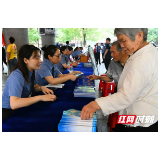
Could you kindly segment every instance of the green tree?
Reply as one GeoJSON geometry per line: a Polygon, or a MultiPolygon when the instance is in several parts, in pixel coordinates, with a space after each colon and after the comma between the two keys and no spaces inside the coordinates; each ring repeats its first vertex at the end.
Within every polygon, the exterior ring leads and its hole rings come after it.
{"type": "Polygon", "coordinates": [[[29,42],[31,44],[37,44],[37,43],[40,38],[39,33],[37,28],[28,28],[28,32],[29,42]]]}
{"type": "Polygon", "coordinates": [[[56,28],[56,41],[59,41],[64,42],[68,40],[69,41],[70,41],[76,38],[77,40],[81,40],[85,38],[87,40],[93,40],[93,41],[98,39],[99,37],[100,32],[99,31],[97,28],[56,28]]]}
{"type": "Polygon", "coordinates": [[[113,35],[114,28],[56,28],[56,42],[64,42],[64,44],[67,40],[70,41],[74,39],[78,40],[84,43],[82,44],[85,45],[87,40],[96,41],[103,38],[103,39],[110,36],[110,35],[114,36],[113,35]]]}
{"type": "Polygon", "coordinates": [[[56,42],[66,42],[67,40],[70,41],[76,38],[76,36],[79,40],[80,34],[80,33],[78,29],[79,28],[56,28],[56,42]]]}
{"type": "MultiPolygon", "coordinates": [[[[70,41],[75,39],[84,43],[82,44],[85,45],[88,40],[92,41],[96,41],[110,37],[112,39],[116,39],[116,37],[114,35],[114,28],[56,28],[56,42],[64,42],[64,44],[67,40],[70,41]]],[[[152,41],[158,42],[158,28],[148,28],[148,38],[147,40],[148,42],[154,40],[152,41]]]]}
{"type": "Polygon", "coordinates": [[[148,32],[147,41],[150,42],[151,41],[158,42],[158,28],[148,28],[148,32]]]}

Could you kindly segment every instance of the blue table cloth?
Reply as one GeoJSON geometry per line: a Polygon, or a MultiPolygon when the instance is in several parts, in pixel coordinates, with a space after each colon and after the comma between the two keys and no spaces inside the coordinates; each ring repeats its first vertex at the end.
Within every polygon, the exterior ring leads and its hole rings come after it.
{"type": "MultiPolygon", "coordinates": [[[[76,84],[76,81],[68,81],[64,83],[66,84],[63,88],[59,88],[53,91],[57,97],[57,100],[53,102],[42,102],[42,101],[24,108],[17,109],[13,115],[7,119],[2,123],[2,131],[5,132],[58,132],[58,125],[62,116],[64,110],[73,109],[80,110],[84,107],[83,106],[94,100],[93,98],[88,98],[74,97],[73,91],[76,84]]],[[[74,71],[79,71],[84,72],[85,75],[89,75],[94,73],[92,68],[84,68],[83,66],[83,62],[76,67],[74,67],[74,71]]],[[[69,72],[66,69],[63,73],[64,74],[69,72]]],[[[37,93],[40,94],[44,94],[41,92],[37,93]]]]}

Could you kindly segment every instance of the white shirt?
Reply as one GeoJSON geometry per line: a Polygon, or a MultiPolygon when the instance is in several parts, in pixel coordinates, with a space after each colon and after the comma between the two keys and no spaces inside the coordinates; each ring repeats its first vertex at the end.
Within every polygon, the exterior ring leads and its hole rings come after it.
{"type": "Polygon", "coordinates": [[[158,52],[156,48],[151,44],[148,44],[133,54],[127,61],[124,68],[119,80],[118,85],[118,92],[112,95],[106,97],[102,97],[95,100],[99,105],[105,115],[106,115],[119,111],[120,116],[121,115],[129,115],[144,116],[142,115],[149,116],[155,116],[154,118],[154,122],[150,123],[134,124],[134,126],[142,126],[147,127],[156,122],[157,122],[158,118],[158,52]]]}

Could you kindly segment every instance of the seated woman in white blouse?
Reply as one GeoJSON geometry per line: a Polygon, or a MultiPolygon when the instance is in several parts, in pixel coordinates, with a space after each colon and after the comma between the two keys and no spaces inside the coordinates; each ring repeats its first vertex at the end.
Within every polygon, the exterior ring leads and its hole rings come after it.
{"type": "Polygon", "coordinates": [[[129,131],[134,132],[138,131],[143,132],[145,131],[152,132],[158,131],[158,53],[156,48],[151,44],[147,44],[147,40],[148,28],[116,28],[114,32],[118,39],[122,47],[126,54],[130,56],[128,60],[125,65],[125,66],[118,83],[118,92],[112,95],[105,97],[99,98],[94,101],[83,107],[81,114],[81,119],[87,119],[92,117],[94,112],[98,110],[102,110],[104,115],[108,115],[115,112],[119,111],[119,115],[129,115],[144,116],[145,118],[137,123],[124,125],[122,124],[117,124],[114,131],[129,131]],[[146,121],[149,116],[155,117],[150,121],[146,121]]]}

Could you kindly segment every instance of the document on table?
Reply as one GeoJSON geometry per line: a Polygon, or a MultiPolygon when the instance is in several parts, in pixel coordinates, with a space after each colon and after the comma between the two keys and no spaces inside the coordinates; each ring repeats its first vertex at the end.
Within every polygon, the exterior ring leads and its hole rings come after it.
{"type": "Polygon", "coordinates": [[[77,74],[73,74],[78,77],[79,76],[85,73],[75,73],[77,74]]]}
{"type": "Polygon", "coordinates": [[[63,88],[65,84],[59,84],[53,85],[49,84],[44,87],[48,87],[59,88],[63,88]]]}

